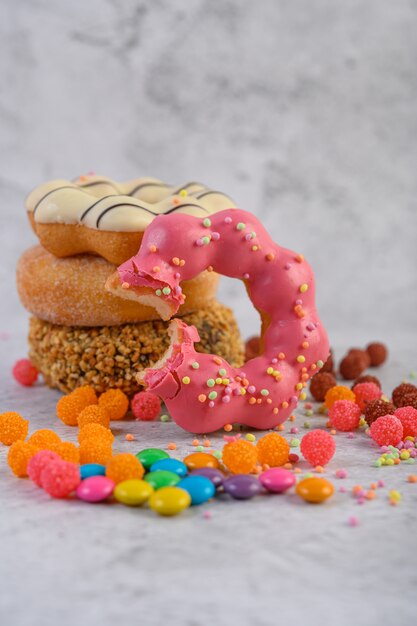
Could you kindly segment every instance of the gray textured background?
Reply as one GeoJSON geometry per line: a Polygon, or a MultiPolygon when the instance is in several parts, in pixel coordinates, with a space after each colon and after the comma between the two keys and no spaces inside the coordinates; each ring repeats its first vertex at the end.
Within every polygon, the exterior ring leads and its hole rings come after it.
{"type": "MultiPolygon", "coordinates": [[[[14,325],[25,322],[13,290],[13,268],[19,252],[33,240],[23,210],[23,197],[34,185],[53,177],[72,177],[91,170],[121,179],[147,174],[173,181],[200,179],[233,195],[242,207],[255,212],[266,222],[277,242],[302,252],[314,267],[318,281],[318,305],[333,342],[359,343],[371,338],[384,339],[390,344],[416,342],[415,310],[416,306],[417,124],[417,6],[412,0],[344,0],[262,0],[258,2],[198,0],[110,1],[2,0],[0,28],[1,99],[0,144],[3,152],[0,180],[3,220],[0,243],[5,257],[0,267],[2,286],[8,294],[6,306],[14,325]]],[[[245,335],[257,331],[257,319],[246,302],[243,288],[235,281],[223,286],[223,300],[236,304],[245,335]]]]}

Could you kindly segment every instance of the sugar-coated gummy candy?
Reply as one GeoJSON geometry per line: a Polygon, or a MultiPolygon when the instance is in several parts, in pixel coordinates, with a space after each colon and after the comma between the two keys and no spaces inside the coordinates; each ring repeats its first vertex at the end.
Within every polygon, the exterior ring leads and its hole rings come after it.
{"type": "Polygon", "coordinates": [[[28,442],[34,445],[40,449],[53,449],[56,445],[61,443],[61,440],[57,433],[49,429],[40,429],[36,431],[29,437],[28,442]]]}
{"type": "Polygon", "coordinates": [[[129,400],[125,393],[118,389],[110,389],[101,395],[100,396],[98,402],[100,407],[104,408],[108,413],[110,420],[120,420],[124,418],[129,408],[129,400]]]}
{"type": "Polygon", "coordinates": [[[111,458],[106,465],[106,476],[112,480],[117,484],[129,479],[141,479],[144,474],[144,468],[136,455],[129,453],[120,453],[111,458]]]}
{"type": "Polygon", "coordinates": [[[222,455],[222,460],[227,469],[233,473],[238,474],[243,473],[248,474],[254,471],[256,467],[258,456],[256,447],[248,441],[240,439],[224,444],[222,455]]]}
{"type": "Polygon", "coordinates": [[[153,421],[160,415],[161,409],[161,402],[158,396],[149,391],[141,391],[134,396],[131,402],[131,409],[133,414],[137,420],[146,421],[153,421]]]}
{"type": "Polygon", "coordinates": [[[166,470],[177,474],[178,476],[183,477],[188,473],[188,469],[186,465],[180,460],[171,458],[161,459],[152,464],[149,471],[153,472],[157,470],[166,470]]]}
{"type": "Polygon", "coordinates": [[[222,486],[225,479],[225,475],[219,470],[214,468],[208,467],[201,467],[203,468],[198,468],[191,471],[189,475],[191,476],[195,475],[204,476],[210,480],[211,480],[214,485],[217,489],[222,486]]]}
{"type": "Polygon", "coordinates": [[[38,452],[38,448],[25,441],[19,440],[12,444],[9,450],[7,459],[9,466],[15,475],[22,478],[27,476],[27,466],[31,457],[38,452]]]}
{"type": "Polygon", "coordinates": [[[168,453],[164,450],[156,448],[146,448],[137,453],[136,455],[139,460],[145,469],[148,471],[152,464],[159,460],[163,459],[170,458],[168,453]]]}
{"type": "Polygon", "coordinates": [[[346,400],[355,401],[355,395],[353,391],[346,386],[342,385],[336,385],[328,390],[325,395],[324,404],[329,410],[337,400],[346,400]]]}
{"type": "Polygon", "coordinates": [[[32,364],[30,360],[26,359],[19,359],[14,365],[12,371],[13,376],[18,383],[24,386],[31,386],[37,381],[39,373],[36,367],[32,364]]]}
{"type": "Polygon", "coordinates": [[[286,491],[294,485],[296,481],[295,476],[291,471],[280,467],[274,467],[265,471],[259,475],[259,481],[264,488],[273,493],[282,493],[286,491]]]}
{"type": "Polygon", "coordinates": [[[301,441],[300,448],[301,452],[306,460],[313,466],[325,466],[331,459],[334,455],[336,448],[335,441],[331,434],[321,429],[315,429],[304,435],[301,441]]]}
{"type": "Polygon", "coordinates": [[[46,464],[40,475],[40,482],[43,489],[51,496],[55,498],[64,498],[69,496],[77,487],[81,481],[79,466],[76,464],[60,460],[55,460],[46,464]]]}
{"type": "Polygon", "coordinates": [[[319,477],[311,477],[301,480],[296,486],[296,494],[306,501],[312,503],[321,503],[333,495],[334,491],[333,485],[326,479],[319,477]]]}
{"type": "Polygon", "coordinates": [[[207,467],[211,467],[216,469],[220,469],[220,464],[218,460],[212,454],[201,452],[196,452],[186,456],[183,460],[189,471],[199,468],[207,467]]]}
{"type": "Polygon", "coordinates": [[[27,467],[27,473],[30,479],[37,485],[41,488],[41,474],[46,465],[51,462],[61,460],[57,453],[47,449],[43,449],[38,452],[31,457],[28,462],[27,467]]]}
{"type": "Polygon", "coordinates": [[[97,404],[97,397],[94,390],[89,386],[83,386],[64,396],[58,401],[56,409],[57,415],[66,425],[75,426],[78,424],[78,417],[82,410],[91,405],[97,404]]]}
{"type": "Polygon", "coordinates": [[[1,414],[0,415],[0,442],[8,446],[19,440],[24,440],[28,434],[29,422],[22,417],[18,412],[6,412],[1,414]]]}
{"type": "Polygon", "coordinates": [[[131,479],[117,484],[114,490],[114,498],[123,504],[129,506],[140,506],[147,502],[154,492],[152,485],[143,480],[135,479],[131,479]]]}
{"type": "Polygon", "coordinates": [[[108,499],[112,494],[116,484],[108,477],[100,475],[95,475],[82,480],[79,484],[76,490],[76,494],[79,499],[91,503],[97,503],[108,499]]]}
{"type": "Polygon", "coordinates": [[[171,471],[165,470],[157,470],[149,472],[145,477],[144,480],[152,486],[154,490],[169,486],[175,486],[181,479],[179,475],[171,471]]]}
{"type": "Polygon", "coordinates": [[[403,439],[403,427],[401,421],[394,415],[386,415],[378,418],[370,425],[370,433],[373,440],[380,446],[396,445],[403,439]]]}
{"type": "Polygon", "coordinates": [[[50,449],[57,453],[62,460],[74,463],[79,464],[80,460],[80,452],[78,447],[74,443],[66,441],[62,441],[50,449]]]}
{"type": "Polygon", "coordinates": [[[187,508],[191,505],[191,498],[189,493],[183,489],[176,487],[164,487],[153,493],[149,500],[149,505],[151,509],[160,515],[165,516],[173,516],[178,514],[187,508]]]}
{"type": "Polygon", "coordinates": [[[79,429],[78,435],[78,439],[79,443],[85,440],[93,438],[94,439],[99,439],[110,444],[112,444],[114,440],[114,436],[110,429],[98,423],[88,423],[79,429]]]}
{"type": "Polygon", "coordinates": [[[106,465],[109,460],[112,456],[112,446],[107,442],[100,440],[89,439],[82,441],[79,447],[80,455],[80,464],[93,463],[98,463],[104,465],[106,465]]]}
{"type": "Polygon", "coordinates": [[[105,475],[105,466],[97,463],[89,463],[81,465],[80,469],[81,479],[83,480],[92,476],[105,475]]]}
{"type": "Polygon", "coordinates": [[[403,427],[403,436],[404,438],[408,436],[415,437],[417,436],[417,410],[413,407],[409,406],[405,406],[395,410],[394,414],[400,421],[403,427]]]}
{"type": "Polygon", "coordinates": [[[83,409],[78,416],[78,426],[81,428],[88,424],[93,423],[101,424],[103,427],[108,428],[110,423],[110,419],[108,410],[105,407],[97,405],[90,405],[83,409]]]}
{"type": "Polygon", "coordinates": [[[290,447],[286,439],[277,433],[273,432],[265,435],[259,439],[256,445],[258,460],[261,465],[267,464],[271,467],[280,466],[284,465],[288,460],[290,451],[290,447]]]}
{"type": "Polygon", "coordinates": [[[199,505],[204,503],[213,497],[215,493],[215,487],[212,481],[203,476],[193,475],[195,476],[187,476],[179,481],[178,487],[188,492],[191,498],[191,505],[199,505]]]}
{"type": "Polygon", "coordinates": [[[382,391],[378,385],[372,382],[362,382],[354,386],[352,390],[355,395],[355,401],[363,412],[365,408],[367,403],[371,401],[380,399],[382,395],[382,391]]]}
{"type": "Polygon", "coordinates": [[[256,477],[246,474],[237,474],[226,479],[223,484],[224,491],[237,500],[244,500],[249,499],[259,494],[262,490],[262,485],[256,477]]]}
{"type": "Polygon", "coordinates": [[[346,432],[354,430],[358,428],[361,414],[361,410],[357,403],[347,400],[336,400],[328,412],[331,426],[337,429],[337,430],[346,432]]]}

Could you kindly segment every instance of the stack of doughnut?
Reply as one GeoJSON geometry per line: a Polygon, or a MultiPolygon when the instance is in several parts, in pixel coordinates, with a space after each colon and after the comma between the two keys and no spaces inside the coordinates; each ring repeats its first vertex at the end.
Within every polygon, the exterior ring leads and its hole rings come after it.
{"type": "MultiPolygon", "coordinates": [[[[17,287],[22,304],[31,313],[29,333],[30,359],[42,373],[48,385],[67,392],[88,383],[100,393],[110,388],[119,388],[130,396],[140,389],[136,374],[156,363],[168,348],[170,341],[167,331],[168,324],[153,306],[149,306],[111,288],[118,267],[138,253],[145,229],[158,215],[179,213],[204,218],[235,205],[229,196],[193,182],[174,187],[154,178],[139,178],[122,184],[101,176],[89,175],[80,177],[74,181],[56,180],[40,185],[31,192],[26,201],[29,220],[40,243],[24,252],[17,266],[17,287]]],[[[243,363],[243,347],[237,324],[232,311],[216,301],[218,275],[210,268],[181,283],[182,303],[177,314],[186,324],[195,326],[200,336],[196,349],[201,352],[216,353],[238,367],[243,363]]],[[[185,261],[179,258],[174,260],[180,270],[185,261]]]]}

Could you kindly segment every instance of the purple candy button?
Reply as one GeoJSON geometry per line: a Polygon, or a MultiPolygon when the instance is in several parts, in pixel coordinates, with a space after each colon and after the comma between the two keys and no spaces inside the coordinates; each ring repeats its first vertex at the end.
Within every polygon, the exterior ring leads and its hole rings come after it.
{"type": "Polygon", "coordinates": [[[216,489],[223,485],[225,478],[223,473],[217,469],[208,467],[198,468],[190,472],[190,476],[196,475],[197,476],[203,476],[209,479],[214,485],[216,489]]]}
{"type": "Polygon", "coordinates": [[[236,499],[249,499],[257,495],[262,491],[262,487],[258,479],[248,474],[240,474],[229,477],[223,484],[224,491],[236,499]]]}
{"type": "Polygon", "coordinates": [[[294,474],[288,470],[276,467],[275,468],[271,468],[260,474],[259,479],[264,488],[273,493],[282,493],[289,489],[297,482],[294,474]]]}
{"type": "Polygon", "coordinates": [[[115,487],[114,481],[102,475],[95,475],[97,476],[92,476],[82,481],[77,488],[76,493],[77,497],[82,500],[87,502],[94,503],[100,502],[105,500],[112,494],[115,487]]]}

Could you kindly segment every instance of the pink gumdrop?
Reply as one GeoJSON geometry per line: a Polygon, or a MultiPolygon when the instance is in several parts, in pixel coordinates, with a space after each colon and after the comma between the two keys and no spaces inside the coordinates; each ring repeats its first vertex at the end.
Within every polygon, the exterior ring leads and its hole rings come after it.
{"type": "Polygon", "coordinates": [[[34,483],[40,487],[42,487],[41,480],[41,475],[43,470],[50,462],[55,461],[61,461],[59,455],[52,451],[48,450],[41,450],[34,455],[34,456],[30,458],[27,468],[27,472],[29,477],[34,483]]]}
{"type": "Polygon", "coordinates": [[[354,430],[359,426],[359,423],[361,414],[361,410],[356,403],[348,400],[337,400],[329,410],[328,412],[331,425],[333,427],[340,431],[347,432],[354,430]]]}
{"type": "Polygon", "coordinates": [[[400,420],[395,415],[386,415],[378,418],[371,424],[370,431],[371,437],[378,445],[383,446],[395,445],[403,438],[403,427],[400,420]]]}
{"type": "Polygon", "coordinates": [[[355,401],[363,412],[367,403],[373,400],[380,399],[382,395],[382,391],[375,383],[371,382],[363,382],[365,383],[360,383],[354,386],[352,390],[355,395],[355,401]]]}
{"type": "Polygon", "coordinates": [[[76,494],[79,499],[91,503],[97,503],[105,500],[114,492],[115,482],[105,476],[99,475],[95,475],[87,478],[80,483],[76,491],[76,494]]]}
{"type": "Polygon", "coordinates": [[[264,488],[273,493],[283,493],[294,485],[296,481],[296,479],[293,473],[283,468],[275,467],[267,470],[260,474],[259,480],[264,488]]]}
{"type": "Polygon", "coordinates": [[[41,473],[40,480],[42,488],[50,495],[55,498],[64,498],[68,496],[76,489],[80,482],[80,467],[76,464],[60,460],[58,461],[51,461],[45,466],[41,473]]]}
{"type": "Polygon", "coordinates": [[[315,429],[304,435],[301,441],[300,448],[301,452],[306,460],[313,466],[324,466],[329,462],[335,453],[336,445],[333,437],[326,431],[319,429],[315,429]]]}
{"type": "Polygon", "coordinates": [[[410,406],[407,406],[396,409],[393,414],[399,419],[403,427],[403,437],[411,436],[412,437],[417,437],[417,409],[410,406]]]}
{"type": "Polygon", "coordinates": [[[152,421],[156,419],[160,413],[161,409],[161,403],[159,397],[151,392],[145,391],[141,391],[134,396],[131,402],[131,410],[137,420],[146,421],[152,421]]]}

